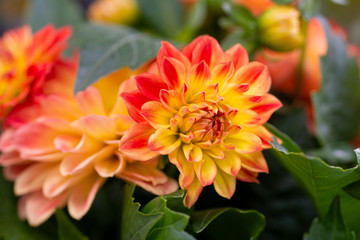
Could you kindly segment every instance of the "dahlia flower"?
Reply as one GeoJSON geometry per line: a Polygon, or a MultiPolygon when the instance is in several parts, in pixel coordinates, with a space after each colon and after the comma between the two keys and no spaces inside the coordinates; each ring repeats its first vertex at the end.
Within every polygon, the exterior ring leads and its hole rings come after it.
{"type": "Polygon", "coordinates": [[[244,6],[250,10],[255,16],[258,16],[264,11],[275,4],[272,0],[250,0],[252,1],[246,0],[231,0],[236,4],[238,4],[244,6]]]}
{"type": "Polygon", "coordinates": [[[67,41],[71,33],[71,29],[67,26],[57,30],[51,25],[49,25],[32,35],[30,27],[26,26],[6,32],[0,40],[0,118],[2,118],[15,106],[36,93],[44,82],[44,78],[55,62],[59,59],[62,52],[67,47],[67,41]]]}
{"type": "Polygon", "coordinates": [[[30,225],[36,226],[44,222],[54,213],[55,209],[67,206],[70,215],[75,219],[79,219],[87,213],[99,189],[109,177],[117,177],[128,182],[134,183],[155,194],[163,194],[175,191],[178,187],[176,181],[170,179],[157,168],[157,157],[151,158],[147,161],[126,157],[117,150],[121,136],[134,122],[128,115],[123,102],[118,93],[121,88],[130,89],[131,85],[121,85],[123,81],[135,73],[126,68],[121,69],[101,79],[96,83],[74,96],[64,92],[57,93],[58,84],[63,84],[62,88],[68,89],[67,83],[73,86],[76,73],[76,57],[71,63],[55,65],[50,78],[43,86],[43,94],[37,95],[33,102],[26,105],[12,117],[10,125],[15,126],[6,128],[0,139],[0,149],[3,153],[0,157],[0,163],[4,168],[4,174],[6,178],[15,182],[14,187],[15,194],[20,197],[18,210],[20,218],[27,219],[30,225]]]}
{"type": "Polygon", "coordinates": [[[257,182],[258,172],[268,172],[267,164],[260,150],[271,146],[267,143],[271,138],[271,134],[262,126],[281,105],[278,99],[268,93],[271,82],[268,71],[265,65],[255,62],[250,63],[245,49],[239,44],[224,52],[214,38],[207,36],[199,36],[180,52],[168,42],[163,42],[157,57],[157,64],[154,69],[134,77],[138,89],[121,93],[126,103],[129,113],[137,123],[125,132],[120,142],[120,151],[128,157],[133,158],[147,160],[159,155],[168,155],[170,162],[176,165],[180,173],[179,179],[180,187],[187,190],[183,203],[190,208],[196,201],[204,186],[213,184],[217,193],[229,199],[235,191],[236,178],[242,181],[257,182]]]}

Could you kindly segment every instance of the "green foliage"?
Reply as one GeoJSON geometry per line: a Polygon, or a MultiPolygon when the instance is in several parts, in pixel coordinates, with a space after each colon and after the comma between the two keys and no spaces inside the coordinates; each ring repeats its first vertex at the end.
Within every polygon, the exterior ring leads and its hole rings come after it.
{"type": "Polygon", "coordinates": [[[290,4],[294,1],[292,0],[273,0],[273,2],[275,2],[277,4],[290,4]]]}
{"type": "Polygon", "coordinates": [[[299,0],[298,7],[300,10],[302,14],[302,17],[306,20],[308,20],[313,17],[318,13],[320,6],[320,1],[316,0],[299,0]]]}
{"type": "Polygon", "coordinates": [[[160,40],[156,38],[136,31],[126,27],[118,27],[107,25],[84,24],[75,28],[71,43],[73,47],[77,49],[80,54],[80,64],[77,78],[75,86],[75,92],[83,90],[101,77],[119,68],[126,66],[133,68],[139,67],[143,63],[156,55],[160,47],[160,40]]]}
{"type": "Polygon", "coordinates": [[[324,18],[319,18],[325,30],[328,43],[328,51],[326,56],[321,58],[322,86],[321,90],[312,96],[315,112],[317,135],[323,145],[339,142],[351,140],[359,127],[360,111],[360,83],[359,72],[356,60],[348,56],[344,40],[338,35],[331,32],[329,24],[324,18]]]}
{"type": "Polygon", "coordinates": [[[26,22],[30,23],[34,31],[38,30],[44,26],[50,23],[54,24],[57,28],[65,25],[75,25],[83,21],[84,18],[82,10],[75,0],[31,0],[26,16],[26,22]]]}
{"type": "Polygon", "coordinates": [[[174,0],[165,0],[167,1],[159,0],[138,0],[139,7],[142,14],[146,21],[151,24],[151,26],[164,36],[169,37],[174,37],[178,34],[182,27],[183,18],[183,6],[180,1],[174,0]]]}
{"type": "Polygon", "coordinates": [[[13,185],[3,179],[2,173],[2,169],[0,169],[0,239],[9,240],[46,240],[50,238],[38,229],[30,227],[26,222],[22,221],[18,218],[17,211],[17,201],[13,194],[13,185]]]}
{"type": "Polygon", "coordinates": [[[241,210],[234,208],[213,208],[215,209],[204,210],[193,213],[192,217],[193,227],[195,232],[199,233],[203,231],[206,233],[206,236],[212,239],[248,239],[254,239],[259,236],[265,227],[266,223],[265,218],[262,214],[256,211],[252,210],[241,210]]]}
{"type": "Polygon", "coordinates": [[[294,143],[285,135],[278,132],[275,128],[268,126],[268,129],[284,143],[280,144],[275,140],[271,143],[273,147],[273,152],[280,162],[296,180],[309,196],[318,212],[319,216],[321,220],[325,219],[327,213],[331,205],[332,200],[337,196],[339,196],[341,203],[341,207],[344,220],[351,230],[356,231],[358,234],[360,231],[360,227],[358,223],[360,221],[360,217],[358,213],[360,210],[360,201],[351,196],[342,189],[350,184],[351,184],[360,180],[360,171],[358,166],[345,170],[339,167],[330,166],[319,158],[305,155],[305,154],[299,151],[299,147],[294,143]]]}
{"type": "Polygon", "coordinates": [[[139,203],[134,203],[134,199],[132,196],[136,185],[126,185],[124,189],[123,204],[123,213],[121,223],[121,239],[126,240],[130,239],[135,240],[146,239],[146,238],[150,231],[156,223],[160,220],[164,213],[159,212],[155,212],[147,214],[143,213],[139,211],[140,205],[139,203]]]}
{"type": "Polygon", "coordinates": [[[304,240],[330,240],[328,239],[337,240],[355,240],[355,233],[350,231],[343,221],[341,213],[340,205],[340,201],[337,196],[333,201],[331,205],[330,209],[327,215],[323,221],[315,220],[312,225],[308,234],[304,236],[304,240]]]}
{"type": "Polygon", "coordinates": [[[89,239],[83,235],[73,224],[67,217],[63,211],[58,209],[56,211],[56,217],[58,225],[58,234],[59,240],[70,240],[68,239],[75,240],[84,240],[89,239]]]}

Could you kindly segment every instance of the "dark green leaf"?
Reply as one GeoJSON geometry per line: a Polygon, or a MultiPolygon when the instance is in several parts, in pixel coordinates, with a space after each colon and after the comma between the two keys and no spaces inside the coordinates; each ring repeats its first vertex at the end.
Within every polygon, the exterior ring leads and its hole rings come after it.
{"type": "Polygon", "coordinates": [[[148,240],[152,239],[156,240],[157,239],[195,239],[191,235],[184,231],[189,221],[190,216],[181,212],[177,212],[167,206],[169,201],[182,200],[184,196],[184,192],[181,190],[173,194],[165,196],[160,196],[154,199],[144,206],[141,212],[148,214],[155,213],[159,213],[163,214],[162,218],[154,225],[149,234],[147,238],[148,240]]]}
{"type": "Polygon", "coordinates": [[[350,169],[345,170],[339,167],[330,166],[319,158],[308,156],[301,152],[293,151],[298,149],[293,147],[296,145],[285,135],[278,132],[274,129],[270,131],[282,140],[283,144],[281,146],[276,140],[270,144],[274,147],[273,152],[280,162],[296,180],[299,184],[308,194],[318,212],[320,219],[323,220],[329,210],[332,200],[335,196],[339,196],[341,200],[341,207],[343,216],[351,230],[355,230],[358,234],[360,231],[360,226],[358,223],[360,220],[360,216],[358,213],[360,210],[360,201],[352,197],[343,190],[344,187],[352,183],[360,180],[360,171],[358,166],[350,169]]]}
{"type": "Polygon", "coordinates": [[[330,143],[324,146],[323,148],[314,150],[310,152],[311,154],[319,157],[327,161],[329,164],[341,166],[351,164],[353,165],[358,162],[356,160],[356,156],[351,145],[349,143],[345,142],[340,142],[338,143],[330,143]]]}
{"type": "Polygon", "coordinates": [[[67,217],[62,210],[57,209],[56,212],[56,217],[58,225],[58,232],[59,240],[70,240],[68,239],[75,240],[84,240],[89,239],[83,235],[73,224],[67,217]]]}
{"type": "Polygon", "coordinates": [[[42,233],[39,229],[30,227],[26,222],[19,220],[17,213],[17,200],[13,194],[13,185],[3,179],[2,173],[2,169],[0,169],[0,239],[2,238],[5,240],[46,240],[51,238],[42,233]]]}
{"type": "Polygon", "coordinates": [[[320,1],[316,0],[300,0],[298,4],[298,8],[299,8],[302,14],[302,16],[305,20],[309,20],[318,13],[320,6],[320,1]]]}
{"type": "Polygon", "coordinates": [[[317,135],[323,145],[333,142],[349,141],[356,133],[360,123],[357,119],[360,119],[360,83],[359,72],[356,60],[348,56],[344,40],[338,35],[331,32],[329,24],[324,18],[319,18],[325,30],[328,43],[328,51],[326,56],[321,58],[322,84],[321,90],[313,95],[312,98],[314,103],[317,135]]]}
{"type": "Polygon", "coordinates": [[[230,48],[236,44],[240,43],[247,51],[249,55],[250,56],[254,54],[257,46],[256,42],[253,37],[254,36],[249,35],[242,30],[240,29],[238,29],[229,34],[221,43],[222,48],[226,50],[230,48]]]}
{"type": "Polygon", "coordinates": [[[145,239],[152,228],[156,223],[164,215],[159,212],[146,214],[139,211],[140,205],[139,203],[134,203],[134,199],[132,196],[136,185],[126,185],[124,189],[123,208],[122,207],[123,212],[121,224],[121,239],[126,240],[139,240],[145,239]]]}
{"type": "Polygon", "coordinates": [[[84,17],[81,8],[78,6],[77,1],[71,0],[31,0],[30,3],[26,18],[26,21],[32,26],[33,30],[37,30],[41,28],[47,24],[51,23],[58,27],[65,25],[75,25],[83,21],[84,17]]]}
{"type": "Polygon", "coordinates": [[[83,90],[88,86],[93,83],[101,77],[119,68],[126,66],[133,68],[138,67],[148,60],[156,55],[160,47],[160,40],[150,36],[125,27],[108,26],[89,24],[84,24],[75,28],[73,37],[71,40],[72,46],[79,50],[80,56],[80,64],[77,78],[75,86],[75,92],[83,90]]]}
{"type": "Polygon", "coordinates": [[[350,196],[359,200],[360,200],[360,180],[352,183],[351,183],[343,188],[345,192],[346,191],[350,196]]]}
{"type": "Polygon", "coordinates": [[[330,240],[328,239],[335,240],[355,240],[355,232],[350,232],[348,228],[345,224],[341,214],[340,203],[339,197],[335,197],[332,203],[329,211],[326,217],[323,221],[315,220],[312,225],[308,234],[304,238],[304,240],[330,240]]]}
{"type": "Polygon", "coordinates": [[[265,218],[262,214],[256,211],[252,210],[241,210],[234,208],[218,208],[216,209],[204,210],[193,213],[192,217],[193,227],[195,232],[198,233],[205,231],[207,237],[211,237],[211,239],[254,239],[259,236],[265,227],[266,223],[265,218]]]}
{"type": "Polygon", "coordinates": [[[182,27],[183,5],[180,1],[176,0],[138,0],[140,10],[144,17],[158,32],[167,37],[174,37],[178,34],[182,27]]]}

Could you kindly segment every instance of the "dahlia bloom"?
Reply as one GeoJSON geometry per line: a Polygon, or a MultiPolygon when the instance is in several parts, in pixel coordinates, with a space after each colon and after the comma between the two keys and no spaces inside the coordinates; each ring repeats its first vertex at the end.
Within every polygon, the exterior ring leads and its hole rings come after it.
{"type": "Polygon", "coordinates": [[[6,32],[0,40],[0,118],[3,118],[12,108],[26,99],[36,94],[43,83],[46,75],[52,67],[55,62],[59,59],[62,52],[67,47],[67,42],[72,30],[68,27],[64,27],[57,30],[50,24],[33,35],[29,26],[25,26],[17,29],[6,32]]]}
{"type": "Polygon", "coordinates": [[[14,187],[15,194],[20,197],[18,208],[19,215],[22,219],[27,219],[30,225],[36,226],[44,222],[54,213],[55,209],[67,206],[70,215],[75,219],[79,219],[87,213],[99,189],[109,177],[117,177],[126,181],[134,183],[155,194],[163,194],[175,191],[178,187],[176,181],[170,179],[156,167],[158,160],[155,156],[147,161],[139,160],[125,156],[117,150],[121,136],[134,122],[128,115],[123,102],[118,93],[118,89],[128,89],[131,85],[122,85],[123,81],[139,71],[133,72],[126,68],[121,69],[101,79],[96,83],[74,96],[64,92],[57,93],[58,84],[62,84],[62,88],[69,89],[68,83],[72,88],[76,73],[76,58],[66,64],[57,64],[50,74],[53,78],[49,79],[43,86],[43,94],[39,95],[30,103],[26,105],[14,115],[10,122],[13,127],[6,128],[0,139],[0,149],[3,153],[0,157],[0,163],[4,168],[4,174],[6,178],[15,182],[14,187]]]}
{"type": "Polygon", "coordinates": [[[245,49],[239,44],[224,52],[214,38],[207,36],[199,36],[180,52],[168,42],[163,42],[157,57],[157,64],[154,69],[135,77],[137,89],[129,92],[123,92],[122,96],[126,103],[129,113],[137,123],[125,132],[120,142],[120,151],[129,157],[139,159],[147,160],[159,155],[168,155],[170,162],[176,165],[180,173],[179,179],[180,187],[187,190],[184,203],[187,207],[191,207],[196,201],[204,186],[214,184],[215,190],[223,197],[230,198],[235,191],[236,179],[249,182],[257,182],[258,172],[268,172],[267,164],[260,150],[271,146],[268,142],[271,138],[271,134],[262,126],[281,105],[278,99],[268,93],[271,82],[268,71],[265,65],[255,62],[250,63],[245,49]]]}

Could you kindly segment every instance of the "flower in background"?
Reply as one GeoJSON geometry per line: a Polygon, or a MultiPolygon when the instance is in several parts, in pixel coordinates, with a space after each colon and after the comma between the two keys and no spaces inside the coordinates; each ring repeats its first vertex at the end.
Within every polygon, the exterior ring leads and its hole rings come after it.
{"type": "Polygon", "coordinates": [[[269,93],[271,81],[267,68],[263,64],[256,62],[249,63],[248,56],[245,49],[238,44],[224,52],[216,40],[208,36],[200,36],[182,50],[178,50],[168,42],[163,42],[157,57],[157,66],[152,70],[134,77],[138,89],[121,94],[126,103],[129,113],[137,123],[125,132],[120,142],[120,151],[130,158],[136,158],[145,160],[153,158],[159,154],[168,156],[171,163],[175,164],[180,173],[179,180],[180,186],[187,191],[184,202],[187,207],[191,207],[196,201],[204,186],[214,184],[215,190],[223,197],[230,198],[235,191],[236,179],[249,182],[257,182],[258,172],[268,172],[267,164],[260,150],[271,146],[268,142],[272,136],[262,125],[268,120],[272,113],[281,106],[279,100],[269,93]]]}
{"type": "Polygon", "coordinates": [[[97,22],[113,23],[120,24],[132,24],[138,19],[139,15],[139,8],[136,0],[97,0],[90,5],[88,9],[88,17],[90,21],[97,22]]]}
{"type": "Polygon", "coordinates": [[[64,27],[57,30],[50,24],[32,35],[30,27],[26,26],[6,32],[0,40],[0,119],[9,113],[11,109],[26,99],[36,95],[44,82],[47,74],[51,69],[56,61],[59,60],[61,53],[67,46],[67,42],[72,30],[68,27],[64,27]]]}
{"type": "Polygon", "coordinates": [[[274,2],[270,0],[233,0],[234,3],[237,4],[241,5],[247,8],[256,16],[258,16],[264,11],[270,7],[274,5],[274,2]]]}
{"type": "Polygon", "coordinates": [[[145,161],[127,157],[117,151],[122,133],[135,123],[128,115],[123,102],[118,93],[119,89],[131,89],[131,85],[121,83],[133,74],[144,70],[139,70],[134,72],[125,67],[101,79],[96,83],[75,96],[60,92],[56,92],[56,85],[68,83],[72,88],[76,73],[76,56],[70,63],[56,65],[50,75],[54,77],[44,84],[44,93],[37,95],[34,101],[26,105],[14,115],[9,124],[17,127],[7,127],[0,138],[0,149],[3,153],[0,157],[0,163],[4,168],[5,178],[15,181],[14,190],[16,195],[20,196],[18,212],[21,218],[28,220],[30,225],[36,226],[47,220],[54,213],[55,209],[67,206],[70,215],[75,219],[79,219],[87,213],[99,189],[109,177],[117,177],[128,182],[134,183],[155,194],[165,194],[175,191],[178,187],[176,181],[170,179],[161,171],[157,167],[158,160],[155,156],[145,161]]]}
{"type": "Polygon", "coordinates": [[[302,27],[302,21],[300,11],[294,7],[290,6],[280,5],[276,5],[269,8],[264,12],[261,15],[258,19],[258,30],[259,42],[264,46],[276,51],[289,51],[302,46],[304,39],[302,27]]]}

